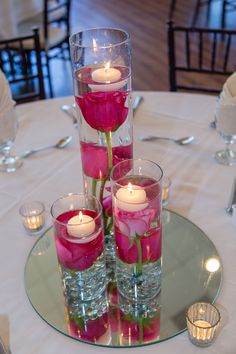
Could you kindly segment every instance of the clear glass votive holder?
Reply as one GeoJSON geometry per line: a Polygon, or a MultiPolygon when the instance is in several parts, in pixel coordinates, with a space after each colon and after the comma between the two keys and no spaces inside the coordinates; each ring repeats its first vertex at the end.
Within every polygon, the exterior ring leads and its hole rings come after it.
{"type": "Polygon", "coordinates": [[[213,305],[209,303],[205,303],[196,303],[190,306],[187,312],[186,318],[189,338],[193,344],[203,347],[208,346],[213,342],[216,336],[217,329],[219,325],[220,319],[220,313],[218,309],[213,305]]]}
{"type": "Polygon", "coordinates": [[[112,198],[114,226],[114,235],[116,250],[116,273],[117,285],[119,293],[131,301],[146,301],[153,298],[160,292],[161,286],[162,235],[161,212],[162,209],[161,200],[162,191],[161,186],[163,173],[160,166],[151,161],[139,159],[135,160],[130,159],[121,162],[114,166],[111,172],[112,198]]]}
{"type": "Polygon", "coordinates": [[[171,183],[171,179],[169,177],[165,176],[164,176],[162,182],[162,206],[165,207],[168,205],[170,196],[171,183]]]}
{"type": "Polygon", "coordinates": [[[103,228],[102,207],[99,201],[91,195],[77,194],[72,193],[60,198],[53,203],[51,209],[51,215],[53,220],[54,230],[54,237],[57,255],[65,298],[68,303],[80,301],[89,301],[98,297],[105,290],[106,284],[106,271],[104,255],[104,235],[103,228]]]}
{"type": "Polygon", "coordinates": [[[38,201],[34,201],[32,202],[27,202],[22,205],[19,210],[19,212],[22,218],[22,220],[24,227],[29,234],[37,234],[43,229],[45,222],[45,208],[44,204],[38,201]]]}

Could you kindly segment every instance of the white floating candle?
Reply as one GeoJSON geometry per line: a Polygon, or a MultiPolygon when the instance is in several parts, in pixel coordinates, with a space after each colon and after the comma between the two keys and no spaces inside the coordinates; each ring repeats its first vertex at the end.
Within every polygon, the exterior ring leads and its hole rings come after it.
{"type": "Polygon", "coordinates": [[[94,70],[91,75],[93,80],[95,84],[89,84],[89,88],[90,87],[92,91],[110,91],[117,90],[124,86],[126,84],[126,80],[123,80],[119,81],[121,77],[121,72],[120,70],[116,68],[110,67],[110,62],[107,62],[103,68],[99,68],[94,70]]]}
{"type": "Polygon", "coordinates": [[[148,206],[148,203],[145,203],[146,199],[146,193],[144,189],[142,187],[129,183],[128,185],[119,189],[116,194],[116,201],[115,199],[116,206],[123,210],[131,212],[135,212],[140,211],[144,209],[148,206]]]}
{"type": "Polygon", "coordinates": [[[107,62],[104,68],[101,68],[97,69],[92,72],[92,77],[93,81],[100,83],[111,83],[119,80],[121,76],[121,73],[119,69],[113,68],[110,67],[110,62],[107,62]]]}
{"type": "Polygon", "coordinates": [[[93,218],[88,215],[84,215],[80,210],[79,214],[69,219],[67,226],[67,230],[70,235],[76,237],[80,238],[91,235],[95,230],[95,223],[93,218]]]}

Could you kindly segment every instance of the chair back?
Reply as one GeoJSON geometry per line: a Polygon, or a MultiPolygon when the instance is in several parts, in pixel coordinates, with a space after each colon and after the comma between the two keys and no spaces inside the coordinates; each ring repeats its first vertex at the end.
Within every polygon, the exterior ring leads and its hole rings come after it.
{"type": "Polygon", "coordinates": [[[174,26],[173,21],[168,21],[168,45],[169,67],[169,82],[171,91],[183,90],[187,90],[214,93],[218,93],[222,90],[222,85],[226,78],[235,71],[236,57],[236,30],[215,29],[205,28],[181,27],[174,26]]]}
{"type": "Polygon", "coordinates": [[[71,0],[44,0],[43,22],[45,40],[47,41],[47,40],[49,36],[48,30],[49,32],[49,26],[50,24],[54,24],[59,27],[63,25],[66,30],[67,36],[69,39],[70,31],[70,14],[71,0]]]}
{"type": "Polygon", "coordinates": [[[22,103],[45,98],[45,94],[40,51],[41,52],[38,29],[33,29],[33,34],[5,40],[0,40],[0,66],[9,82],[12,91],[13,99],[18,103],[22,103]],[[31,50],[28,49],[27,43],[30,39],[33,43],[33,46],[31,50]],[[26,42],[26,47],[24,46],[26,42]]]}

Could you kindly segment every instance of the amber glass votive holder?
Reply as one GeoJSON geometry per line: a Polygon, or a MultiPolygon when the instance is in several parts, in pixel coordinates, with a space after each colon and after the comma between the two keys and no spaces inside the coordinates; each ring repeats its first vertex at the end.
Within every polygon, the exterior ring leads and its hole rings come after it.
{"type": "Polygon", "coordinates": [[[43,229],[45,222],[45,209],[44,204],[38,201],[34,201],[32,202],[27,202],[22,205],[19,210],[20,215],[22,219],[23,225],[28,234],[37,234],[43,229]]]}
{"type": "Polygon", "coordinates": [[[216,337],[217,331],[220,321],[220,313],[218,309],[213,305],[209,303],[200,302],[194,304],[190,306],[187,312],[186,317],[189,338],[192,343],[198,346],[204,347],[208,346],[212,344],[216,337]]]}

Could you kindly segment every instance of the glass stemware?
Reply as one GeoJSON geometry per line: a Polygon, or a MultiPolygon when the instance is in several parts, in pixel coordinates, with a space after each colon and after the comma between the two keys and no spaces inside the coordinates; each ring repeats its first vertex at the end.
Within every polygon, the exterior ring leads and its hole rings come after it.
{"type": "Polygon", "coordinates": [[[16,114],[13,108],[1,115],[0,116],[0,171],[7,172],[14,172],[21,166],[23,162],[19,157],[10,155],[10,152],[12,145],[15,139],[18,125],[17,118],[16,114]]]}
{"type": "Polygon", "coordinates": [[[232,150],[230,146],[235,143],[236,139],[236,104],[226,104],[219,101],[216,108],[216,124],[217,130],[222,137],[225,143],[225,149],[216,152],[215,157],[216,161],[221,164],[230,166],[236,164],[236,153],[232,150]]]}

